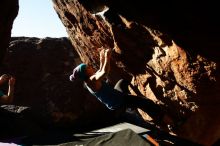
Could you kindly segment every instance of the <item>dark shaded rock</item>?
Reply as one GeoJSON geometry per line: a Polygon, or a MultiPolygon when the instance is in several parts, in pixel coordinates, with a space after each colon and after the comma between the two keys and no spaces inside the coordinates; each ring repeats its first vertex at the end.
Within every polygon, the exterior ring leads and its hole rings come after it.
{"type": "MultiPolygon", "coordinates": [[[[38,122],[33,120],[30,115],[24,114],[30,109],[26,107],[25,107],[10,105],[3,105],[5,106],[1,106],[0,111],[1,120],[0,121],[0,126],[1,130],[0,137],[1,142],[15,142],[20,139],[27,137],[29,135],[35,135],[42,134],[44,130],[38,122]]],[[[35,117],[38,118],[40,117],[35,117]]]]}
{"type": "MultiPolygon", "coordinates": [[[[101,104],[85,90],[82,81],[70,82],[68,77],[72,74],[72,70],[74,66],[81,62],[81,61],[78,55],[74,50],[68,38],[47,38],[41,39],[37,38],[17,37],[12,37],[11,41],[5,57],[4,63],[7,68],[7,73],[13,75],[16,79],[14,100],[12,104],[17,106],[28,107],[22,115],[23,119],[20,121],[21,125],[23,120],[33,121],[29,124],[35,124],[41,128],[42,132],[49,131],[55,129],[67,131],[71,130],[76,131],[90,129],[93,127],[97,126],[103,122],[109,122],[107,118],[111,118],[110,112],[101,104]]],[[[9,106],[6,110],[16,113],[19,109],[9,106]]],[[[32,133],[25,133],[28,135],[35,134],[39,134],[39,132],[34,133],[34,125],[32,133]]],[[[6,136],[13,135],[13,132],[9,130],[6,136]]],[[[18,115],[14,114],[13,119],[16,121],[18,115]]],[[[8,121],[7,117],[4,121],[8,121]]]]}
{"type": "Polygon", "coordinates": [[[14,20],[18,13],[19,6],[18,5],[18,0],[13,0],[7,1],[9,0],[3,0],[2,2],[1,0],[0,11],[0,67],[3,65],[1,64],[5,54],[7,48],[10,40],[11,35],[11,31],[13,23],[14,20]]]}

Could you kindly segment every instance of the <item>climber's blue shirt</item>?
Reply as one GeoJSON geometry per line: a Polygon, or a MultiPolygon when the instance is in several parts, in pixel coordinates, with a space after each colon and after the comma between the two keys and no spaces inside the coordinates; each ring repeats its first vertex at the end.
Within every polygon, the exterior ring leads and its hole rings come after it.
{"type": "Polygon", "coordinates": [[[1,98],[4,94],[0,89],[0,96],[1,98]]]}
{"type": "Polygon", "coordinates": [[[104,104],[111,110],[115,110],[120,108],[126,105],[125,104],[125,103],[123,98],[124,94],[115,89],[105,82],[102,82],[102,86],[100,90],[96,92],[94,92],[91,88],[86,85],[88,84],[85,84],[85,85],[91,94],[92,94],[100,101],[104,104]]]}

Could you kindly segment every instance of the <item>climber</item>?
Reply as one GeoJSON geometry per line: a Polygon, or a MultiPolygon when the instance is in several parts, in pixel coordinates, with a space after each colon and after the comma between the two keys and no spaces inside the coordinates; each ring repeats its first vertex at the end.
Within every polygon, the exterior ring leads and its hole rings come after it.
{"type": "Polygon", "coordinates": [[[148,99],[144,97],[136,96],[129,94],[129,92],[128,88],[129,84],[126,80],[122,79],[117,82],[115,86],[116,87],[113,87],[105,81],[106,77],[108,74],[110,70],[110,60],[112,52],[110,49],[102,49],[100,52],[100,65],[99,70],[95,72],[91,65],[89,65],[82,63],[76,67],[74,69],[72,75],[70,75],[70,81],[74,81],[77,79],[84,81],[85,85],[89,92],[93,95],[110,110],[114,110],[130,108],[139,108],[148,113],[151,117],[151,118],[157,122],[163,122],[168,125],[168,124],[172,124],[172,122],[171,118],[162,112],[161,108],[151,100],[148,99]]]}
{"type": "Polygon", "coordinates": [[[2,74],[4,75],[0,76],[0,85],[1,85],[7,81],[8,81],[8,91],[7,95],[2,92],[4,91],[0,90],[0,104],[8,104],[12,103],[14,94],[14,90],[15,78],[7,74],[2,74]]]}

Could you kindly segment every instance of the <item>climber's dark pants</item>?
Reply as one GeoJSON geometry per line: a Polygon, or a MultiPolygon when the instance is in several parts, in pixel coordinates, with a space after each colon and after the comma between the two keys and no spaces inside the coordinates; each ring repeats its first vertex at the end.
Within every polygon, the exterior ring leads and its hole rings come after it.
{"type": "Polygon", "coordinates": [[[127,108],[139,108],[147,113],[152,118],[157,121],[163,116],[163,113],[160,107],[151,100],[146,98],[147,97],[143,97],[131,95],[130,96],[128,87],[130,83],[125,80],[121,79],[116,84],[114,88],[119,91],[124,93],[125,94],[124,98],[126,103],[125,103],[127,108]]]}

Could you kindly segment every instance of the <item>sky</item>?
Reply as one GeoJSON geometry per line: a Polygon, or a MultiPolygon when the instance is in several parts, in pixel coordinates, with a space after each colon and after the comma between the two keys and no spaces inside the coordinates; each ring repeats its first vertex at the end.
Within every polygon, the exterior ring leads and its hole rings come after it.
{"type": "Polygon", "coordinates": [[[67,34],[66,29],[62,23],[53,7],[53,5],[52,0],[19,0],[19,11],[17,16],[13,24],[12,33],[12,37],[19,36],[32,37],[36,37],[40,38],[49,37],[56,38],[63,37],[67,37],[67,34]]]}

